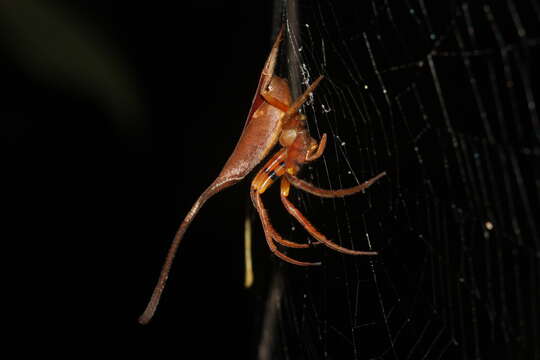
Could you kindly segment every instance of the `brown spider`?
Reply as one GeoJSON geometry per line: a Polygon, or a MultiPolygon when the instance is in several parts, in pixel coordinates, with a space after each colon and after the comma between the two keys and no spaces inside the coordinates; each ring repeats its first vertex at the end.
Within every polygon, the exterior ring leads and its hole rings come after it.
{"type": "Polygon", "coordinates": [[[283,33],[281,29],[273,46],[261,74],[256,92],[242,133],[236,147],[216,179],[198,198],[182,222],[172,242],[151,298],[144,312],[139,319],[139,323],[147,323],[152,317],[158,304],[178,247],[188,227],[205,202],[215,194],[243,179],[257,165],[265,158],[278,141],[282,147],[257,174],[252,182],[250,194],[253,203],[260,217],[267,243],[271,251],[283,260],[296,265],[307,266],[321,264],[295,260],[279,251],[275,242],[287,247],[296,248],[307,248],[310,244],[300,244],[284,239],[273,227],[260,196],[276,179],[281,177],[281,200],[288,212],[319,242],[334,250],[351,255],[377,255],[376,251],[358,251],[345,248],[333,242],[320,233],[287,198],[291,185],[314,195],[327,198],[342,197],[357,193],[367,188],[387,173],[383,172],[363,183],[351,188],[335,190],[321,189],[296,177],[302,165],[317,159],[324,153],[327,137],[324,133],[319,143],[310,136],[306,126],[306,116],[297,112],[324,77],[317,78],[299,98],[292,103],[290,89],[286,80],[274,75],[274,71],[278,52],[283,33]]]}

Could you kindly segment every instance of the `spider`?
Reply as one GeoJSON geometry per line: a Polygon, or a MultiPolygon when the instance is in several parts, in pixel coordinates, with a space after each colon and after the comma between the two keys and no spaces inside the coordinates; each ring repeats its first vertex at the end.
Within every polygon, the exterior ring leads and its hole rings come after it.
{"type": "Polygon", "coordinates": [[[324,77],[320,75],[304,92],[299,98],[292,102],[291,92],[286,80],[274,75],[274,71],[280,43],[283,36],[283,27],[278,34],[261,74],[256,92],[242,133],[234,150],[218,176],[212,183],[198,198],[180,225],[169,249],[158,280],[146,309],[139,319],[142,324],[149,322],[155,312],[167,280],[170,269],[179,245],[187,229],[205,202],[211,197],[222,190],[240,181],[258,165],[278,142],[282,147],[265,165],[257,174],[252,182],[250,193],[252,201],[259,215],[267,243],[271,251],[279,258],[292,264],[303,266],[320,265],[320,262],[308,262],[296,260],[284,254],[277,248],[276,243],[289,248],[308,248],[310,244],[300,244],[284,239],[274,228],[262,201],[261,196],[271,184],[280,178],[281,201],[288,212],[319,242],[339,252],[351,255],[377,255],[376,251],[359,251],[346,248],[335,243],[318,231],[288,199],[291,185],[299,189],[317,196],[329,198],[348,196],[363,191],[387,173],[383,172],[363,183],[347,189],[329,190],[322,189],[296,177],[302,166],[321,157],[325,149],[328,135],[323,134],[319,143],[310,136],[306,124],[306,117],[298,111],[324,77]]]}

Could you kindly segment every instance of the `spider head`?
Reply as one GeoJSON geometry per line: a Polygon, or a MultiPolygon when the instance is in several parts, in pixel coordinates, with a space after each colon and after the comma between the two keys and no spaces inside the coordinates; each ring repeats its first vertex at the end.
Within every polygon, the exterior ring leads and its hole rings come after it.
{"type": "Polygon", "coordinates": [[[298,136],[304,129],[303,125],[305,122],[306,117],[302,114],[297,114],[289,120],[283,128],[279,140],[280,144],[284,147],[291,147],[295,142],[298,136]]]}
{"type": "Polygon", "coordinates": [[[297,135],[297,130],[293,128],[291,129],[283,129],[280,136],[279,140],[280,144],[284,147],[289,147],[295,142],[297,135]]]}
{"type": "Polygon", "coordinates": [[[284,147],[289,147],[293,145],[297,141],[297,137],[302,135],[306,134],[305,127],[306,116],[303,114],[297,114],[289,120],[283,128],[279,140],[280,144],[284,147]]]}

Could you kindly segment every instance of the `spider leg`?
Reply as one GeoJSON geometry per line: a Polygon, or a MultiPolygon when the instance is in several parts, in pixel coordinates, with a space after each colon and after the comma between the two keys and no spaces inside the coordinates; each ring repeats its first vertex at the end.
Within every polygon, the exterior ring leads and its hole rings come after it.
{"type": "Polygon", "coordinates": [[[275,229],[272,225],[270,221],[269,221],[267,225],[268,225],[268,229],[271,236],[275,241],[283,246],[291,248],[309,248],[311,244],[302,244],[290,241],[283,238],[275,229]]]}
{"type": "Polygon", "coordinates": [[[283,118],[284,123],[290,118],[297,114],[300,108],[308,98],[310,94],[314,92],[315,88],[317,87],[319,83],[324,77],[323,75],[320,75],[304,92],[301,96],[299,96],[291,106],[287,109],[285,114],[283,118]]]}
{"type": "Polygon", "coordinates": [[[259,88],[261,97],[267,102],[286,113],[283,120],[285,121],[292,116],[296,114],[298,110],[307,99],[307,98],[315,89],[323,77],[322,75],[317,78],[303,94],[290,106],[284,103],[270,94],[268,88],[274,75],[274,73],[280,42],[282,41],[284,29],[282,27],[279,32],[274,43],[268,58],[263,69],[259,88]]]}
{"type": "Polygon", "coordinates": [[[251,189],[251,198],[254,205],[258,213],[262,223],[263,229],[267,243],[270,249],[276,256],[285,261],[295,265],[304,266],[310,266],[319,265],[322,263],[305,262],[296,260],[284,254],[278,250],[273,240],[273,235],[278,234],[273,229],[271,225],[270,220],[263,203],[259,193],[256,189],[251,189]]]}
{"type": "Polygon", "coordinates": [[[274,73],[277,57],[279,50],[279,46],[282,40],[284,31],[282,26],[278,34],[266,62],[261,75],[261,80],[259,88],[260,90],[259,92],[261,97],[267,102],[273,106],[285,112],[288,110],[289,106],[278,99],[271,95],[268,88],[274,75],[274,73]]]}
{"type": "Polygon", "coordinates": [[[377,252],[373,251],[358,251],[349,249],[341,246],[335,243],[327,238],[315,228],[299,210],[287,199],[288,193],[288,181],[286,178],[282,178],[281,183],[282,181],[280,196],[283,204],[286,209],[308,232],[312,236],[318,241],[322,243],[328,247],[336,251],[347,254],[352,255],[377,255],[377,252]]]}
{"type": "Polygon", "coordinates": [[[343,197],[351,195],[362,191],[366,189],[382,177],[386,175],[386,172],[382,172],[370,179],[359,185],[349,188],[333,190],[322,189],[317,187],[312,184],[301,179],[287,172],[285,174],[287,180],[295,187],[299,189],[314,195],[321,197],[328,198],[343,197]]]}

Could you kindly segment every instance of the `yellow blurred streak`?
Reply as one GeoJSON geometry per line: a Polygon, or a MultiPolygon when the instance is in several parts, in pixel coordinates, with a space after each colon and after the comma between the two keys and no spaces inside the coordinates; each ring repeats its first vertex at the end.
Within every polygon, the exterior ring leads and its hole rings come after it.
{"type": "Polygon", "coordinates": [[[244,227],[244,244],[245,254],[244,252],[245,258],[245,275],[244,288],[250,288],[254,281],[253,267],[252,260],[252,239],[251,222],[251,218],[248,213],[245,218],[244,227]]]}

